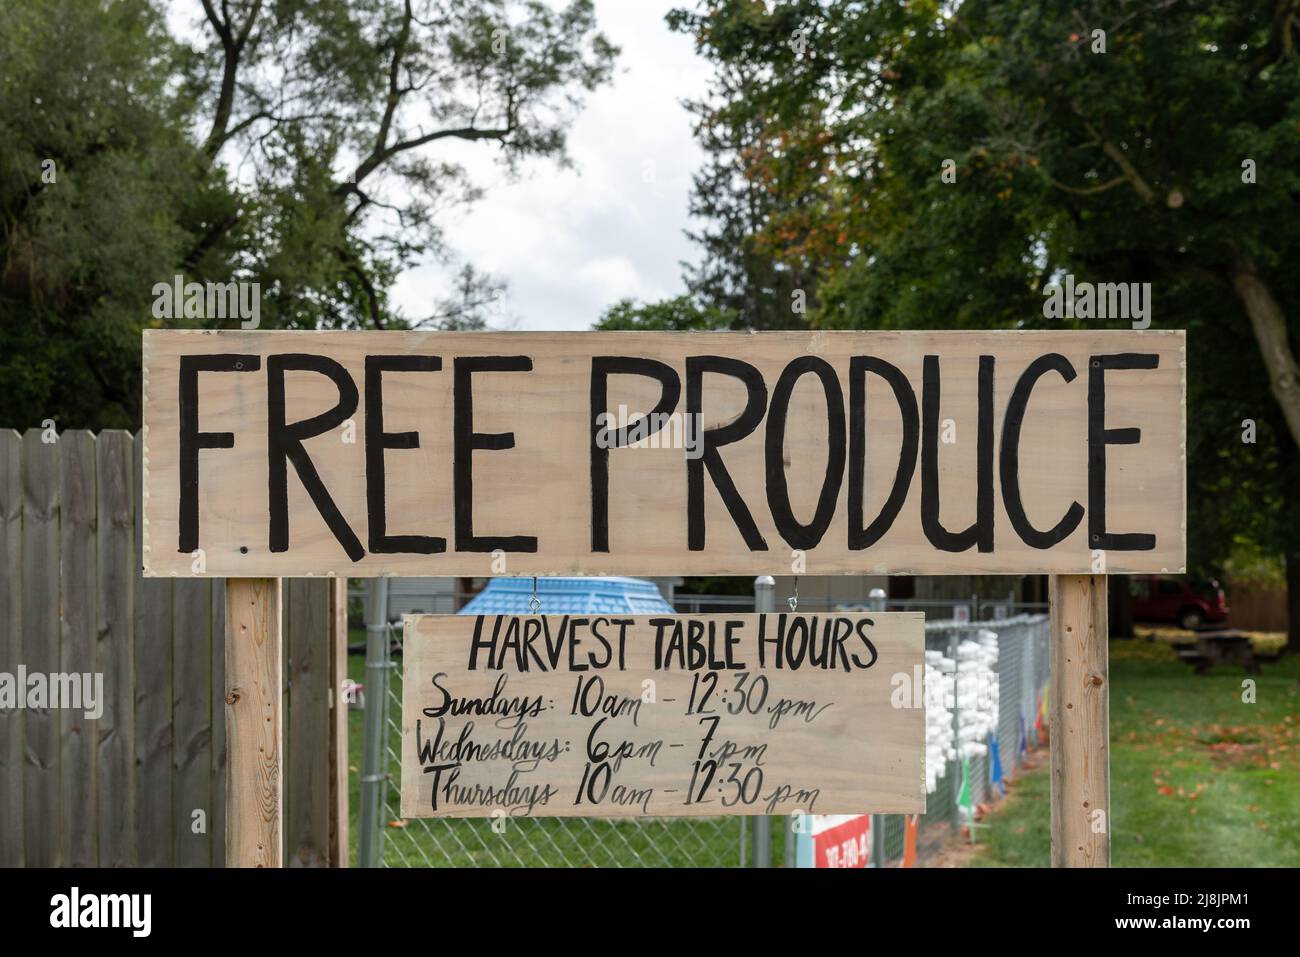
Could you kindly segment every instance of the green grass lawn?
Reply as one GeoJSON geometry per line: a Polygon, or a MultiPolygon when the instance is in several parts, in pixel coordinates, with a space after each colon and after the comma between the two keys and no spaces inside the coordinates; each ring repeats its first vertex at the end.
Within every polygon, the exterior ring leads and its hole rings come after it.
{"type": "MultiPolygon", "coordinates": [[[[1127,640],[1110,643],[1112,864],[1131,867],[1300,866],[1300,658],[1291,656],[1263,666],[1253,705],[1242,702],[1244,670],[1219,665],[1208,675],[1198,676],[1162,641],[1127,640]]],[[[969,862],[974,866],[1047,866],[1049,862],[1049,761],[1041,750],[1037,768],[1019,775],[1009,798],[992,811],[976,833],[984,848],[969,862]]]]}
{"type": "MultiPolygon", "coordinates": [[[[642,820],[602,820],[543,818],[510,821],[502,833],[493,832],[491,819],[453,819],[400,821],[397,817],[399,764],[391,755],[386,763],[390,781],[387,792],[388,806],[381,811],[384,834],[384,863],[389,866],[735,866],[740,862],[741,818],[662,818],[642,820]]],[[[351,861],[355,865],[357,858],[364,714],[359,710],[349,711],[349,796],[351,861]]],[[[366,683],[364,655],[349,655],[348,674],[356,682],[366,683]]],[[[391,688],[401,699],[400,656],[394,656],[399,667],[391,672],[391,688]]],[[[351,629],[349,640],[352,645],[365,644],[364,629],[351,629]]],[[[399,747],[395,731],[384,738],[394,753],[399,747]]],[[[779,865],[783,842],[777,840],[774,854],[779,865]]],[[[396,704],[390,702],[390,716],[395,720],[400,712],[396,704]]],[[[367,705],[373,701],[367,688],[367,705]]]]}

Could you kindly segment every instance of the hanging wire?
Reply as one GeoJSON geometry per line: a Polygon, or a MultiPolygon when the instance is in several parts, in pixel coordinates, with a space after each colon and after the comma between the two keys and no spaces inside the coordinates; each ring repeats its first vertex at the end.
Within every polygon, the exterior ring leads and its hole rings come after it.
{"type": "Polygon", "coordinates": [[[794,588],[793,595],[788,600],[789,605],[791,612],[797,611],[798,603],[798,576],[795,576],[794,581],[794,588]]]}
{"type": "Polygon", "coordinates": [[[541,602],[538,593],[538,580],[537,576],[533,576],[533,585],[532,596],[529,602],[530,609],[533,614],[537,613],[541,606],[541,602]]]}

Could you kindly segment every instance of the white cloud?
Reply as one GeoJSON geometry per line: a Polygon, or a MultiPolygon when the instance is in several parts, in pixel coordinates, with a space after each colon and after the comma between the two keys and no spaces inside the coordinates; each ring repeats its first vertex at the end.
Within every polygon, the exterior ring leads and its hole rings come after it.
{"type": "Polygon", "coordinates": [[[588,261],[579,267],[576,277],[580,282],[590,287],[603,301],[610,302],[623,298],[645,298],[655,293],[646,287],[631,260],[625,256],[613,256],[588,261]]]}
{"type": "MultiPolygon", "coordinates": [[[[508,182],[494,162],[492,146],[456,143],[445,155],[465,164],[475,181],[486,187],[483,200],[446,220],[447,238],[459,256],[509,282],[507,309],[521,329],[587,329],[612,302],[627,295],[648,300],[682,292],[679,260],[696,258],[696,251],[684,235],[691,175],[704,159],[691,134],[691,120],[680,101],[703,95],[709,76],[708,66],[694,54],[691,38],[670,32],[662,17],[675,4],[596,0],[599,28],[622,50],[612,83],[589,96],[569,135],[569,151],[576,168],[564,170],[543,161],[526,164],[518,181],[508,182]]],[[[420,316],[449,288],[447,271],[436,264],[425,264],[402,275],[393,293],[396,303],[407,315],[420,316]]]]}

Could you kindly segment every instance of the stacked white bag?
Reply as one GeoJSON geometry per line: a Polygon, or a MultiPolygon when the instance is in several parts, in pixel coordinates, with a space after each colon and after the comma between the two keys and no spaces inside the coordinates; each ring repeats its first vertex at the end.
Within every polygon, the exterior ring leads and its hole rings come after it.
{"type": "Polygon", "coordinates": [[[998,637],[996,633],[982,628],[973,637],[962,640],[958,645],[956,668],[956,699],[958,711],[957,751],[962,757],[971,758],[984,755],[988,750],[986,742],[988,734],[996,729],[999,710],[999,685],[995,669],[998,658],[998,637]]]}
{"type": "Polygon", "coordinates": [[[945,775],[948,761],[953,760],[956,755],[951,705],[954,699],[954,675],[956,662],[936,650],[925,650],[926,746],[925,768],[927,793],[933,793],[937,788],[938,780],[945,775]]]}

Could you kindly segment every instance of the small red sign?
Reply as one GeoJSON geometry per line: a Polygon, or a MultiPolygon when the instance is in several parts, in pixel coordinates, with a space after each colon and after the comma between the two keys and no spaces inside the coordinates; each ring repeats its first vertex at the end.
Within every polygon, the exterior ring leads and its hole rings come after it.
{"type": "Polygon", "coordinates": [[[820,868],[863,868],[869,866],[871,857],[871,815],[862,815],[843,819],[823,830],[814,829],[813,835],[815,858],[814,866],[820,868]]]}

